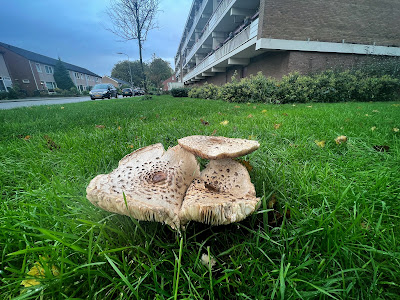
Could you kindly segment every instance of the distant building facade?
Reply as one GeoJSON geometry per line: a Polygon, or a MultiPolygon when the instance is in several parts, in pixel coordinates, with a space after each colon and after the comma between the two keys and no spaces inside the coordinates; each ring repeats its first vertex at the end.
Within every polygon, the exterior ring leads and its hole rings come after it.
{"type": "Polygon", "coordinates": [[[172,75],[171,77],[167,79],[162,82],[162,90],[165,91],[171,90],[172,88],[176,88],[183,87],[183,83],[179,82],[177,82],[175,75],[172,75]]]}
{"type": "Polygon", "coordinates": [[[109,83],[113,85],[117,88],[121,88],[123,85],[128,86],[130,87],[131,85],[130,83],[119,79],[114,77],[107,76],[103,76],[102,79],[102,83],[109,83]]]}
{"type": "Polygon", "coordinates": [[[264,75],[277,78],[294,71],[302,73],[314,72],[337,66],[350,67],[374,56],[400,58],[400,1],[396,0],[378,1],[360,0],[353,3],[345,0],[302,0],[194,0],[187,20],[175,59],[175,74],[179,82],[189,84],[206,82],[220,84],[227,83],[235,72],[241,78],[262,71],[264,75]]]}
{"type": "MultiPolygon", "coordinates": [[[[54,68],[58,60],[0,42],[0,78],[0,91],[4,85],[4,91],[13,84],[17,84],[21,90],[25,90],[28,95],[33,95],[35,91],[53,91],[57,86],[53,76],[54,72],[54,68]]],[[[100,76],[84,68],[78,66],[63,62],[73,82],[79,91],[90,90],[96,84],[101,82],[100,76]]]]}

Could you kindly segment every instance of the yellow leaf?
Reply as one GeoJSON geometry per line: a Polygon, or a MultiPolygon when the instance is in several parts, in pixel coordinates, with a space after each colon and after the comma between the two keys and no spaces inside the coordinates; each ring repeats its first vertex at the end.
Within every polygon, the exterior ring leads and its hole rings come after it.
{"type": "Polygon", "coordinates": [[[134,146],[133,145],[129,145],[128,148],[134,148],[134,146]]]}
{"type": "Polygon", "coordinates": [[[265,108],[263,111],[262,109],[262,113],[266,113],[267,111],[265,108]]]}
{"type": "Polygon", "coordinates": [[[315,142],[317,146],[322,148],[325,147],[325,143],[327,143],[323,140],[321,141],[315,140],[315,142]]]}
{"type": "Polygon", "coordinates": [[[380,111],[376,110],[371,111],[377,113],[380,111]]]}
{"type": "Polygon", "coordinates": [[[236,108],[240,108],[241,107],[237,105],[233,106],[236,108]]]}
{"type": "Polygon", "coordinates": [[[375,131],[377,127],[376,126],[372,126],[374,127],[371,127],[371,131],[375,131]]]}
{"type": "Polygon", "coordinates": [[[337,145],[347,142],[347,137],[343,135],[339,136],[335,139],[336,144],[339,144],[337,145]]]}
{"type": "Polygon", "coordinates": [[[274,124],[274,129],[279,129],[281,126],[280,122],[279,124],[274,124]]]}
{"type": "Polygon", "coordinates": [[[248,118],[252,118],[253,116],[254,115],[250,114],[246,117],[248,118]]]}
{"type": "Polygon", "coordinates": [[[64,107],[61,107],[61,109],[64,109],[64,107]]]}
{"type": "Polygon", "coordinates": [[[29,135],[28,135],[24,137],[24,140],[28,140],[32,137],[29,135]]]}
{"type": "Polygon", "coordinates": [[[255,139],[255,136],[251,135],[250,136],[249,134],[248,139],[251,140],[255,139]]]}
{"type": "MultiPolygon", "coordinates": [[[[45,278],[46,275],[45,270],[40,262],[35,262],[33,267],[27,272],[27,275],[38,278],[45,278]]],[[[30,279],[26,279],[21,282],[21,284],[25,287],[29,287],[37,285],[41,284],[40,283],[40,281],[34,278],[30,279]]],[[[59,270],[56,266],[52,265],[51,267],[51,271],[53,276],[59,276],[59,270]]],[[[46,261],[48,259],[45,257],[41,257],[42,261],[46,261]]]]}
{"type": "Polygon", "coordinates": [[[393,131],[397,133],[398,131],[399,133],[399,128],[393,128],[393,131]]]}
{"type": "Polygon", "coordinates": [[[369,114],[365,114],[365,116],[369,117],[369,114]]]}
{"type": "Polygon", "coordinates": [[[227,120],[225,120],[219,123],[224,126],[225,126],[230,122],[227,120]]]}
{"type": "Polygon", "coordinates": [[[118,130],[121,130],[121,126],[118,126],[118,130]]]}
{"type": "Polygon", "coordinates": [[[312,105],[308,106],[306,107],[308,108],[312,108],[312,105]]]}

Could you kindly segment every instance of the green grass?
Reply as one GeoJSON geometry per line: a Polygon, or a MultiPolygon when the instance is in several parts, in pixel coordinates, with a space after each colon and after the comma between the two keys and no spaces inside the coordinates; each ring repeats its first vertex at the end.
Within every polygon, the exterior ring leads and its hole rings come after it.
{"type": "Polygon", "coordinates": [[[400,102],[296,105],[239,105],[217,101],[160,96],[147,101],[137,98],[15,109],[0,112],[0,299],[7,299],[239,299],[399,299],[400,289],[400,133],[392,130],[400,127],[400,102]],[[85,187],[94,176],[112,171],[123,156],[138,148],[160,142],[167,148],[176,145],[178,139],[187,135],[214,134],[230,137],[257,139],[261,145],[257,151],[245,157],[253,167],[250,175],[263,204],[258,212],[238,224],[214,227],[192,222],[181,236],[162,224],[136,221],[128,217],[112,214],[95,207],[85,197],[85,187]],[[277,209],[283,214],[290,210],[280,227],[270,227],[271,216],[264,210],[273,194],[277,199],[277,209]],[[27,288],[21,285],[22,280],[34,278],[26,273],[40,260],[44,269],[40,284],[27,288]],[[209,253],[217,260],[214,267],[201,264],[202,253],[209,253]],[[339,135],[347,135],[348,143],[336,146],[334,139],[339,135]],[[380,152],[373,149],[377,145],[387,145],[390,151],[380,152]],[[317,147],[315,140],[326,140],[325,148],[317,147]],[[59,269],[59,274],[53,275],[51,266],[59,269]],[[219,123],[225,120],[230,122],[225,126],[219,123]],[[206,127],[200,119],[210,123],[206,127]],[[274,130],[274,124],[282,125],[274,130]]]}

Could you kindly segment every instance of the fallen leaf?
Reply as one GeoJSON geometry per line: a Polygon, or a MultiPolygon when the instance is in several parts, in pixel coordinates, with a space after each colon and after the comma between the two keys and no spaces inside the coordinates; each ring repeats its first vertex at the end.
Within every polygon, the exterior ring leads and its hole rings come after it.
{"type": "Polygon", "coordinates": [[[376,113],[380,112],[378,110],[373,110],[372,112],[376,113]]]}
{"type": "Polygon", "coordinates": [[[146,116],[142,116],[138,119],[143,120],[147,119],[147,117],[146,116]]]}
{"type": "Polygon", "coordinates": [[[297,105],[296,104],[292,104],[293,107],[297,105]]]}
{"type": "Polygon", "coordinates": [[[255,139],[255,136],[251,135],[250,136],[249,134],[248,139],[251,140],[255,139]]]}
{"type": "Polygon", "coordinates": [[[317,146],[322,148],[325,147],[326,142],[323,140],[321,141],[315,140],[315,143],[317,146]]]}
{"type": "Polygon", "coordinates": [[[217,130],[215,128],[211,135],[214,136],[217,132],[217,130]]]}
{"type": "Polygon", "coordinates": [[[224,126],[225,126],[230,122],[227,120],[225,120],[219,123],[224,126]]]}
{"type": "Polygon", "coordinates": [[[266,113],[267,111],[265,108],[263,111],[262,109],[262,113],[266,113]]]}
{"type": "Polygon", "coordinates": [[[397,133],[398,131],[399,133],[399,128],[393,128],[393,131],[397,133]]]}
{"type": "Polygon", "coordinates": [[[121,126],[118,126],[118,130],[121,130],[121,126]]]}
{"type": "Polygon", "coordinates": [[[369,114],[365,114],[365,116],[369,117],[369,114]]]}
{"type": "Polygon", "coordinates": [[[61,107],[61,109],[64,109],[64,107],[61,107]]]}
{"type": "Polygon", "coordinates": [[[106,128],[105,127],[105,125],[95,125],[95,128],[102,129],[106,128]]]}
{"type": "Polygon", "coordinates": [[[134,148],[134,146],[132,145],[128,145],[128,148],[134,148]]]}
{"type": "Polygon", "coordinates": [[[274,125],[274,129],[279,129],[281,126],[281,124],[279,123],[275,123],[274,125]]]}
{"type": "Polygon", "coordinates": [[[284,116],[288,116],[288,114],[287,113],[283,113],[284,116]]]}
{"type": "Polygon", "coordinates": [[[294,148],[298,148],[299,146],[295,144],[290,143],[289,146],[294,148]]]}
{"type": "MultiPolygon", "coordinates": [[[[46,273],[44,268],[41,262],[35,262],[33,267],[27,272],[27,275],[31,276],[36,278],[26,279],[21,282],[21,283],[24,287],[28,287],[35,286],[40,284],[40,281],[37,279],[44,278],[45,278],[47,274],[46,273]]],[[[59,276],[59,270],[56,266],[52,265],[50,269],[51,269],[51,271],[52,275],[56,277],[59,276]]],[[[42,261],[48,260],[46,258],[42,258],[42,261]]]]}
{"type": "Polygon", "coordinates": [[[161,116],[158,114],[156,114],[156,118],[159,118],[161,116]]]}
{"type": "Polygon", "coordinates": [[[257,107],[258,106],[253,106],[253,109],[256,109],[257,107]]]}
{"type": "Polygon", "coordinates": [[[29,141],[31,137],[32,136],[28,135],[24,137],[24,140],[28,141],[28,139],[29,141]]]}
{"type": "Polygon", "coordinates": [[[312,105],[308,106],[306,107],[308,108],[312,108],[312,105]]]}
{"type": "Polygon", "coordinates": [[[372,126],[374,127],[371,127],[371,131],[375,131],[377,127],[376,126],[372,126]]]}
{"type": "Polygon", "coordinates": [[[200,119],[201,123],[205,126],[208,126],[209,124],[210,123],[202,119],[200,119]]]}
{"type": "Polygon", "coordinates": [[[250,114],[246,117],[249,118],[253,118],[253,116],[254,115],[250,114]]]}
{"type": "Polygon", "coordinates": [[[400,104],[394,104],[391,106],[398,107],[400,106],[400,104]]]}
{"type": "Polygon", "coordinates": [[[241,107],[237,105],[233,106],[236,108],[240,108],[241,107]]]}
{"type": "Polygon", "coordinates": [[[339,144],[337,145],[347,142],[347,137],[343,135],[339,136],[335,139],[336,144],[339,144]]]}
{"type": "Polygon", "coordinates": [[[44,135],[44,138],[47,142],[47,148],[51,150],[56,150],[60,149],[60,146],[55,143],[48,135],[44,135]]]}
{"type": "Polygon", "coordinates": [[[276,196],[277,195],[273,194],[272,195],[269,202],[268,203],[267,207],[270,209],[274,209],[276,205],[276,196]]]}
{"type": "Polygon", "coordinates": [[[390,149],[390,147],[386,145],[376,145],[372,147],[374,148],[372,149],[374,149],[379,152],[388,152],[390,149]]]}

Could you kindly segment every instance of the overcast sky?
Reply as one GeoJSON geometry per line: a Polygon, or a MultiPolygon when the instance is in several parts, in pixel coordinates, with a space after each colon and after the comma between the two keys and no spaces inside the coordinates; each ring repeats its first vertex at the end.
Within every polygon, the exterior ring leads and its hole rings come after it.
{"type": "MultiPolygon", "coordinates": [[[[118,37],[105,29],[110,22],[105,11],[110,0],[0,0],[0,42],[5,43],[54,58],[60,57],[63,61],[83,67],[99,75],[110,75],[112,68],[118,61],[125,60],[127,56],[115,54],[119,51],[129,55],[130,61],[139,59],[137,40],[122,42],[118,37]]],[[[144,60],[149,61],[153,53],[171,63],[171,67],[174,68],[174,59],[192,1],[193,0],[160,0],[159,12],[157,16],[158,29],[154,29],[149,33],[148,38],[144,45],[144,60]]]]}

